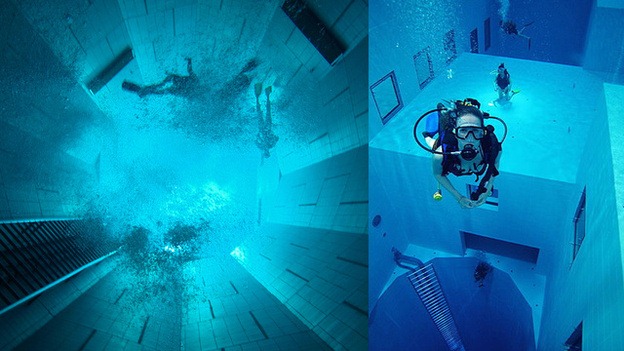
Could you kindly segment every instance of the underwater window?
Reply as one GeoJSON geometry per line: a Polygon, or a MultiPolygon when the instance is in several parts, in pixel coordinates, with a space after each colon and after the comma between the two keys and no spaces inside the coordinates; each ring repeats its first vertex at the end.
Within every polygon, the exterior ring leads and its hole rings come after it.
{"type": "Polygon", "coordinates": [[[95,77],[91,80],[85,84],[87,88],[91,94],[96,94],[105,86],[122,70],[131,62],[134,58],[133,52],[131,48],[127,47],[108,65],[95,77]]]}
{"type": "Polygon", "coordinates": [[[575,259],[585,237],[586,225],[585,204],[586,206],[586,186],[583,191],[577,207],[573,221],[574,225],[574,230],[573,253],[573,260],[575,259]]]}
{"type": "Polygon", "coordinates": [[[420,89],[423,89],[428,83],[432,81],[434,77],[434,73],[433,66],[430,53],[430,47],[426,47],[426,48],[422,50],[415,54],[413,58],[419,84],[420,89]]]}
{"type": "Polygon", "coordinates": [[[486,51],[490,48],[491,44],[491,27],[490,18],[487,18],[484,22],[484,51],[486,51]]]}
{"type": "Polygon", "coordinates": [[[478,44],[478,31],[476,28],[472,30],[470,34],[470,41],[471,53],[479,53],[478,44]]]}
{"type": "Polygon", "coordinates": [[[575,329],[572,333],[568,339],[565,344],[565,350],[570,351],[582,351],[582,321],[575,329]]]}
{"type": "Polygon", "coordinates": [[[322,22],[315,12],[307,5],[305,1],[299,0],[286,0],[281,7],[284,12],[292,21],[295,25],[325,59],[331,66],[344,53],[346,49],[343,43],[332,33],[332,29],[322,22]]]}
{"type": "Polygon", "coordinates": [[[484,236],[463,231],[460,231],[460,238],[462,242],[464,255],[467,249],[482,251],[493,254],[527,262],[531,264],[537,264],[540,250],[538,248],[525,245],[484,236]]]}
{"type": "Polygon", "coordinates": [[[446,64],[450,63],[456,58],[457,54],[455,39],[455,32],[454,30],[450,30],[445,34],[444,39],[444,50],[446,53],[446,64]]]}
{"type": "Polygon", "coordinates": [[[386,124],[394,115],[400,111],[403,106],[403,102],[400,94],[395,72],[392,71],[369,87],[378,112],[382,120],[382,124],[386,124]]]}

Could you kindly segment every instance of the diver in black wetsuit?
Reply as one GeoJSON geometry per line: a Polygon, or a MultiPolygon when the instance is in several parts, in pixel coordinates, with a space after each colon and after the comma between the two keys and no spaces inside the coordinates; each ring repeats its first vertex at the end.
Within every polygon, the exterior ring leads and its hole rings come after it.
{"type": "Polygon", "coordinates": [[[499,102],[504,100],[509,101],[514,95],[518,93],[518,90],[511,90],[512,85],[509,72],[508,72],[503,63],[501,63],[498,67],[496,78],[494,80],[495,91],[497,91],[499,95],[499,102]]]}
{"type": "MultiPolygon", "coordinates": [[[[484,126],[484,118],[491,118],[499,120],[504,124],[499,118],[483,113],[480,109],[480,103],[474,99],[467,98],[463,101],[456,101],[450,109],[439,103],[437,109],[430,111],[419,118],[414,127],[414,138],[423,149],[433,154],[432,161],[433,173],[439,185],[443,186],[457,201],[462,208],[475,208],[484,204],[492,192],[495,177],[499,175],[498,168],[502,150],[501,143],[494,133],[494,127],[490,125],[484,126]],[[470,175],[476,175],[476,181],[480,181],[476,191],[472,192],[469,198],[457,191],[447,177],[449,173],[459,176],[470,175]],[[422,133],[428,147],[419,141],[416,134],[417,124],[427,116],[427,129],[422,133]],[[438,137],[434,139],[437,133],[438,137]]],[[[439,188],[433,199],[441,200],[441,192],[439,188]]]]}
{"type": "Polygon", "coordinates": [[[270,96],[273,87],[269,86],[265,89],[265,94],[267,99],[266,106],[266,115],[264,118],[259,99],[262,92],[262,83],[257,83],[254,88],[256,99],[256,109],[258,117],[258,124],[259,130],[257,134],[255,142],[257,147],[261,150],[263,159],[270,157],[270,151],[276,144],[279,138],[273,131],[272,128],[271,105],[270,96]]]}
{"type": "Polygon", "coordinates": [[[492,267],[489,263],[482,261],[480,261],[475,269],[474,273],[474,277],[475,281],[479,283],[479,287],[483,287],[484,285],[483,283],[487,275],[492,271],[492,267]]]}
{"type": "Polygon", "coordinates": [[[531,38],[523,34],[523,32],[526,28],[532,24],[534,23],[532,22],[528,23],[523,26],[518,31],[518,27],[516,23],[511,20],[507,20],[503,21],[500,21],[499,24],[504,33],[511,35],[516,35],[527,39],[528,41],[528,48],[530,51],[531,47],[531,38]]]}
{"type": "Polygon", "coordinates": [[[169,94],[179,96],[190,97],[197,88],[199,84],[199,80],[192,67],[192,62],[191,58],[184,58],[187,62],[187,69],[188,75],[185,76],[169,73],[163,81],[157,84],[142,86],[125,80],[122,84],[122,89],[137,93],[141,98],[147,95],[160,95],[169,94]]]}

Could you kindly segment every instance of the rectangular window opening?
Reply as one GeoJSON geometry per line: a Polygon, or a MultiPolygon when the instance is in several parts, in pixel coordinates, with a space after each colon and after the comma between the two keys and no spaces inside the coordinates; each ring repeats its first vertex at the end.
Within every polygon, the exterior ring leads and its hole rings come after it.
{"type": "Polygon", "coordinates": [[[430,47],[426,47],[426,48],[417,53],[413,58],[418,80],[419,86],[421,90],[429,83],[432,81],[435,75],[434,74],[433,65],[430,53],[430,47]]]}
{"type": "Polygon", "coordinates": [[[474,28],[470,33],[470,41],[471,53],[479,53],[478,36],[478,29],[474,28]]]}
{"type": "Polygon", "coordinates": [[[317,14],[302,0],[286,0],[283,4],[281,8],[284,12],[292,21],[295,25],[326,60],[332,66],[340,56],[345,52],[346,48],[344,44],[335,36],[331,28],[321,21],[317,14]]]}
{"type": "Polygon", "coordinates": [[[455,39],[455,30],[451,30],[445,34],[444,39],[444,50],[446,54],[446,64],[449,64],[456,58],[457,54],[455,39]]]}
{"type": "Polygon", "coordinates": [[[580,200],[575,213],[573,221],[574,225],[574,231],[573,252],[573,260],[575,259],[582,244],[585,237],[586,225],[586,216],[585,212],[586,198],[586,186],[582,192],[580,200]]]}
{"type": "Polygon", "coordinates": [[[85,84],[87,88],[92,94],[96,94],[105,86],[122,70],[134,59],[133,53],[132,49],[128,47],[123,50],[115,59],[100,72],[95,77],[85,84]]]}
{"type": "Polygon", "coordinates": [[[537,248],[512,242],[502,240],[470,233],[462,231],[459,232],[464,246],[464,251],[467,249],[472,249],[478,251],[483,251],[489,253],[527,262],[532,264],[536,264],[538,260],[540,250],[537,248]]]}
{"type": "Polygon", "coordinates": [[[487,18],[484,22],[484,51],[486,51],[490,48],[491,44],[491,27],[490,18],[487,18]]]}

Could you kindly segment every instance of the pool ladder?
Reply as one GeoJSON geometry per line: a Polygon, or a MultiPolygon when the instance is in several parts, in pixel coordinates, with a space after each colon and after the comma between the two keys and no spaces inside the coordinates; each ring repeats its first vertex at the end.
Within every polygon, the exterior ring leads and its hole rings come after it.
{"type": "Polygon", "coordinates": [[[461,338],[446,299],[439,283],[433,265],[429,263],[409,274],[408,279],[417,293],[448,346],[449,350],[454,351],[465,351],[461,338]]]}

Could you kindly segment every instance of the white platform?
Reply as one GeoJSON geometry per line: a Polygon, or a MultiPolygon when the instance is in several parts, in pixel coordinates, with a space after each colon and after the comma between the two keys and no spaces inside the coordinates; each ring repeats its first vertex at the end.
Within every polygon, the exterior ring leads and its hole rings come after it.
{"type": "MultiPolygon", "coordinates": [[[[443,99],[463,99],[467,97],[475,98],[481,102],[483,110],[504,120],[508,124],[509,134],[503,146],[503,156],[501,160],[501,171],[523,175],[571,183],[575,181],[582,151],[586,142],[591,139],[589,127],[599,105],[604,103],[602,83],[598,77],[578,67],[476,54],[464,53],[451,64],[452,78],[445,76],[436,77],[413,101],[404,102],[406,106],[370,141],[370,147],[429,157],[413,140],[412,132],[415,121],[425,112],[433,108],[443,99]],[[493,88],[494,75],[490,74],[503,61],[511,76],[513,88],[522,90],[507,105],[496,107],[487,104],[498,97],[493,88]]],[[[492,121],[498,136],[502,137],[502,128],[497,121],[492,121]]]]}

